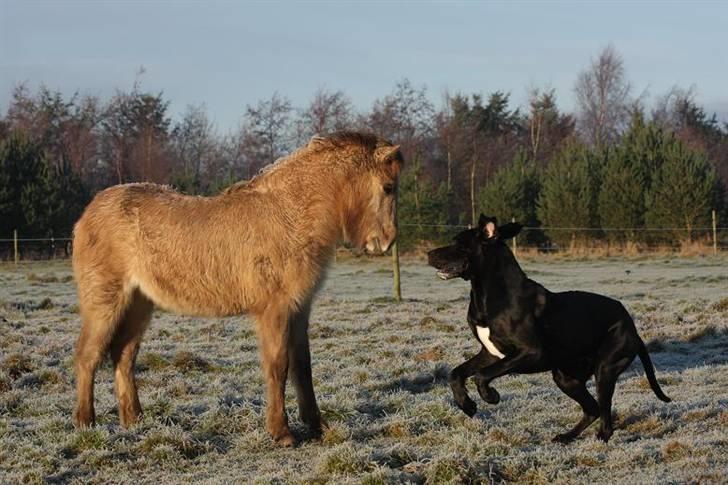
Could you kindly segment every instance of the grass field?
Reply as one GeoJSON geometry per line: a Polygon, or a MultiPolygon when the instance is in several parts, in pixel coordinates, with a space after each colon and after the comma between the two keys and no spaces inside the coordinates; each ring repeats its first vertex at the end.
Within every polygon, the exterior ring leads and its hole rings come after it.
{"type": "MultiPolygon", "coordinates": [[[[642,337],[648,342],[659,380],[673,403],[661,403],[650,391],[641,367],[635,364],[621,376],[615,396],[616,431],[608,445],[595,439],[596,424],[569,447],[550,443],[552,436],[571,427],[580,417],[579,407],[556,388],[548,374],[506,377],[494,382],[503,399],[495,407],[478,400],[479,413],[471,420],[454,406],[446,380],[449,370],[479,349],[465,322],[469,287],[462,281],[441,282],[423,263],[407,259],[402,268],[403,304],[390,301],[391,276],[386,258],[335,263],[313,310],[311,331],[315,386],[323,414],[331,426],[320,441],[305,441],[295,449],[276,448],[265,432],[263,390],[253,324],[248,318],[197,319],[156,312],[140,353],[138,371],[144,419],[131,430],[119,428],[108,362],[98,373],[96,391],[97,428],[78,433],[71,424],[73,401],[72,350],[80,323],[69,262],[0,265],[0,483],[33,482],[124,482],[149,483],[344,482],[361,483],[417,482],[647,483],[726,482],[728,465],[728,256],[712,258],[567,261],[554,258],[521,261],[528,275],[553,290],[576,289],[598,291],[623,300],[635,317],[642,337]]],[[[303,434],[290,388],[287,406],[295,434],[303,434]]]]}

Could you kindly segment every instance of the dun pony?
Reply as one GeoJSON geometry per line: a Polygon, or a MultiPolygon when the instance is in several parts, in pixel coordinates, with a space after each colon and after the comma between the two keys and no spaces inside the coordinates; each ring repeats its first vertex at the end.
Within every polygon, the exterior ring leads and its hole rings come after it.
{"type": "Polygon", "coordinates": [[[322,422],[312,384],[308,329],[312,301],[337,242],[344,240],[371,252],[386,251],[396,237],[396,185],[403,161],[398,147],[369,134],[339,133],[326,137],[315,137],[304,147],[270,166],[252,180],[235,184],[214,197],[185,196],[169,188],[149,183],[118,185],[102,191],[91,202],[74,228],[73,268],[77,284],[82,324],[75,355],[77,399],[74,421],[80,428],[95,424],[93,396],[95,370],[108,351],[112,360],[121,424],[126,427],[137,421],[141,412],[134,375],[134,363],[154,306],[181,314],[220,317],[247,313],[255,317],[267,394],[267,429],[275,440],[285,445],[294,444],[284,407],[285,385],[289,370],[296,391],[301,420],[315,432],[321,432],[322,422]]]}

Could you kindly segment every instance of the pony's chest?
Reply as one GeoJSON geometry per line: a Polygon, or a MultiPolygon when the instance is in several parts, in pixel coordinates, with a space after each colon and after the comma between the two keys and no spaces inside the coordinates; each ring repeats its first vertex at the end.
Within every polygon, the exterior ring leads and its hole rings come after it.
{"type": "Polygon", "coordinates": [[[505,358],[505,356],[496,346],[490,337],[490,327],[476,326],[476,333],[479,340],[488,352],[492,355],[501,359],[505,358]]]}

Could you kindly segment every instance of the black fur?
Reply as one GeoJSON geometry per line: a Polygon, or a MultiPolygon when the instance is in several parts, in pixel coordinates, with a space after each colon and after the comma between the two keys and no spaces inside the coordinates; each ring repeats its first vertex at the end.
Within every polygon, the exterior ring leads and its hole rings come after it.
{"type": "Polygon", "coordinates": [[[496,219],[481,215],[478,227],[457,234],[453,245],[433,250],[428,253],[429,264],[439,270],[437,275],[444,279],[459,277],[471,281],[470,305],[468,311],[468,323],[477,339],[477,327],[489,327],[491,341],[505,357],[501,358],[490,354],[485,348],[451,372],[450,383],[456,404],[469,416],[476,414],[476,404],[467,394],[465,379],[474,376],[479,394],[486,402],[494,404],[499,401],[499,393],[489,385],[496,378],[504,375],[551,371],[557,386],[582,407],[583,417],[573,429],[555,437],[554,441],[566,443],[572,440],[597,419],[602,418],[598,437],[607,442],[613,433],[611,411],[613,391],[618,377],[638,355],[645,369],[650,386],[659,399],[670,402],[658,385],[646,347],[638,334],[633,320],[620,302],[602,295],[579,291],[551,292],[525,275],[504,240],[514,237],[522,227],[514,223],[498,227],[496,219]],[[585,385],[590,376],[596,376],[597,401],[590,394],[585,385]]]}

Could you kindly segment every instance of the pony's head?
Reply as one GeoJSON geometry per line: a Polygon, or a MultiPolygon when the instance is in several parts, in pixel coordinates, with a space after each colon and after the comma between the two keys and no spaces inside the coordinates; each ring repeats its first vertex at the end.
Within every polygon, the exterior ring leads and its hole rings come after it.
{"type": "Polygon", "coordinates": [[[397,237],[396,213],[398,178],[404,160],[398,146],[372,135],[364,135],[356,133],[337,133],[320,140],[333,144],[343,151],[340,155],[349,160],[351,169],[347,173],[340,200],[340,212],[344,239],[353,245],[372,253],[385,252],[397,237]]]}

